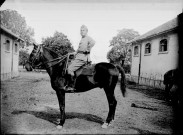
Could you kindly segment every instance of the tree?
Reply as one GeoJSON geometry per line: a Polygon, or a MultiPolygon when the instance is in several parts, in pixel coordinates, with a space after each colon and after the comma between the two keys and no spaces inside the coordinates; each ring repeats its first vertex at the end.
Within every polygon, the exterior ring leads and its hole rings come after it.
{"type": "Polygon", "coordinates": [[[43,43],[46,47],[53,48],[51,49],[60,55],[64,55],[68,53],[69,52],[73,52],[74,50],[69,39],[68,40],[67,36],[60,32],[56,31],[53,36],[54,37],[50,37],[44,38],[42,40],[42,45],[43,43]]]}
{"type": "MultiPolygon", "coordinates": [[[[0,11],[1,17],[1,25],[2,25],[8,29],[10,30],[21,38],[24,39],[25,42],[28,47],[33,42],[35,42],[34,38],[33,40],[34,33],[34,29],[29,26],[27,26],[26,22],[25,17],[22,17],[17,11],[13,10],[6,9],[8,10],[4,10],[0,11]]],[[[24,44],[21,44],[21,47],[24,47],[24,44]]]]}
{"type": "Polygon", "coordinates": [[[138,32],[133,30],[134,29],[125,29],[125,28],[121,30],[118,30],[118,32],[117,36],[113,37],[113,38],[110,42],[110,46],[123,45],[124,45],[129,41],[133,39],[138,36],[139,36],[139,33],[138,32]]]}
{"type": "Polygon", "coordinates": [[[120,59],[125,59],[124,55],[124,51],[122,47],[123,46],[118,46],[120,45],[116,46],[115,46],[111,48],[111,49],[107,54],[107,59],[108,59],[110,63],[118,63],[122,60],[120,59]]]}
{"type": "Polygon", "coordinates": [[[110,42],[110,46],[112,46],[111,50],[109,51],[107,55],[107,60],[108,58],[109,62],[114,63],[121,63],[122,65],[122,61],[126,60],[126,63],[131,62],[131,48],[129,44],[127,44],[127,42],[133,39],[138,36],[139,36],[139,33],[135,31],[132,29],[121,29],[123,30],[119,30],[117,35],[113,37],[113,38],[110,42]]]}
{"type": "Polygon", "coordinates": [[[19,54],[19,65],[24,65],[28,59],[29,58],[29,54],[27,50],[23,49],[20,49],[19,54]]]}

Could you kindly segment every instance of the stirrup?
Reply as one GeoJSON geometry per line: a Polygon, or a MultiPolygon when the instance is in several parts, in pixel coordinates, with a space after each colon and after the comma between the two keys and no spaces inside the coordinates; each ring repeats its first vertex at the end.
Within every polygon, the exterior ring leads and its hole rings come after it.
{"type": "Polygon", "coordinates": [[[69,92],[74,92],[76,89],[72,87],[66,85],[64,88],[64,91],[69,92]]]}
{"type": "Polygon", "coordinates": [[[68,87],[67,86],[66,91],[75,91],[76,89],[72,87],[68,87]]]}

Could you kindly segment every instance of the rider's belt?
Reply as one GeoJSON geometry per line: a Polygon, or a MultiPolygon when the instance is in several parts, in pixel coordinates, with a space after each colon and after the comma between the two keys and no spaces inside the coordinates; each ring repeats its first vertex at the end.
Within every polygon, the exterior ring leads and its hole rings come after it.
{"type": "Polygon", "coordinates": [[[77,51],[77,53],[85,54],[86,55],[91,53],[87,51],[86,51],[77,51]]]}

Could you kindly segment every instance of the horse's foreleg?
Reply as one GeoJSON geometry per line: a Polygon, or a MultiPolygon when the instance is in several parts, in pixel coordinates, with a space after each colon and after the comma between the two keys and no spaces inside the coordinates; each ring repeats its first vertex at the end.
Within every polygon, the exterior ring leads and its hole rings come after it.
{"type": "Polygon", "coordinates": [[[65,122],[65,92],[61,90],[57,90],[56,92],[59,104],[60,112],[60,121],[58,126],[56,127],[59,129],[61,129],[63,126],[65,122]]]}
{"type": "Polygon", "coordinates": [[[169,99],[169,91],[170,91],[167,83],[165,86],[165,97],[168,102],[169,99]]]}
{"type": "Polygon", "coordinates": [[[165,87],[165,92],[166,100],[168,101],[172,100],[170,98],[170,89],[172,88],[173,84],[166,84],[165,87]]]}

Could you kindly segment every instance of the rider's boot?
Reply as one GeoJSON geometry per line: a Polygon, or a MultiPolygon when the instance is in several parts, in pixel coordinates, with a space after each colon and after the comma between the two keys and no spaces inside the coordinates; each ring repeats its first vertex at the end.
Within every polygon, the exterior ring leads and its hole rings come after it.
{"type": "Polygon", "coordinates": [[[75,91],[74,85],[75,87],[75,76],[71,75],[69,77],[69,83],[65,90],[68,91],[75,91]]]}

